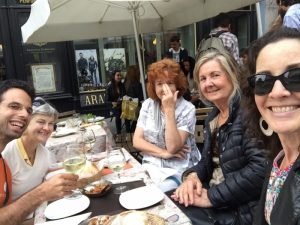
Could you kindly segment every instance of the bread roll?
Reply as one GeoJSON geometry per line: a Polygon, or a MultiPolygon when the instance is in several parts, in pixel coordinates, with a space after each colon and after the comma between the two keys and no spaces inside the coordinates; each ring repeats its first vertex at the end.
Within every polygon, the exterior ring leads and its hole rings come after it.
{"type": "Polygon", "coordinates": [[[86,165],[85,166],[81,171],[79,176],[81,177],[79,178],[83,178],[90,177],[96,175],[99,171],[97,166],[92,162],[90,161],[86,161],[86,165]]]}
{"type": "Polygon", "coordinates": [[[86,187],[84,186],[88,185],[88,184],[100,179],[101,177],[101,172],[98,168],[93,162],[87,161],[85,166],[82,170],[79,175],[78,187],[81,188],[86,187]]]}

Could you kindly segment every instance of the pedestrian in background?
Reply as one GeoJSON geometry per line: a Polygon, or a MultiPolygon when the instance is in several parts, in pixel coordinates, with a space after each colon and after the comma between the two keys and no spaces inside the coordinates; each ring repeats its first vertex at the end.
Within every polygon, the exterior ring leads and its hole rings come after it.
{"type": "MultiPolygon", "coordinates": [[[[141,103],[144,99],[143,94],[142,85],[140,81],[140,74],[139,69],[137,65],[132,65],[128,67],[124,84],[125,85],[126,95],[132,98],[138,98],[139,104],[140,107],[141,105],[141,103]]],[[[131,140],[131,134],[134,133],[136,126],[136,121],[127,120],[126,118],[125,122],[126,130],[127,134],[129,134],[127,138],[131,140]]]]}
{"type": "Polygon", "coordinates": [[[115,119],[115,123],[117,132],[116,137],[116,142],[120,141],[121,138],[120,133],[121,135],[122,123],[122,119],[120,118],[122,111],[122,107],[121,109],[122,103],[122,99],[125,94],[126,93],[124,84],[122,82],[122,76],[120,70],[115,70],[117,71],[113,71],[111,75],[110,82],[107,87],[106,92],[106,103],[108,103],[111,107],[112,115],[113,115],[115,119]]]}

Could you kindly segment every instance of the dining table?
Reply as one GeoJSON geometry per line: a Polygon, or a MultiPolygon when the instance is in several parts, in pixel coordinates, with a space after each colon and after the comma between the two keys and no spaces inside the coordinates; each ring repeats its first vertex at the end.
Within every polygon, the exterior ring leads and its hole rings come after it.
{"type": "Polygon", "coordinates": [[[63,157],[64,151],[68,145],[74,143],[82,134],[86,130],[92,130],[95,135],[96,141],[93,147],[95,153],[111,148],[114,144],[113,136],[105,120],[98,122],[85,124],[84,128],[79,126],[78,127],[64,128],[66,127],[60,128],[70,131],[63,134],[65,135],[56,135],[58,131],[54,131],[50,137],[47,141],[45,145],[48,150],[52,153],[58,163],[59,162],[63,161],[63,157]]]}
{"type": "MultiPolygon", "coordinates": [[[[128,189],[129,190],[143,186],[151,186],[155,185],[144,167],[124,148],[121,148],[125,156],[127,163],[124,170],[122,172],[122,176],[118,176],[118,174],[105,167],[104,167],[102,171],[102,175],[101,179],[112,183],[112,189],[125,183],[128,189]]],[[[175,216],[176,220],[171,222],[167,220],[166,225],[190,225],[192,224],[189,218],[181,211],[179,207],[175,205],[173,201],[163,192],[157,188],[157,190],[162,194],[162,200],[155,204],[145,208],[142,208],[141,210],[157,215],[165,219],[175,216]]],[[[86,213],[91,212],[91,217],[101,215],[115,215],[128,210],[121,205],[119,200],[120,194],[115,194],[113,190],[111,190],[105,195],[101,197],[97,198],[90,198],[90,204],[88,208],[80,213],[79,215],[86,213]]],[[[34,221],[33,224],[37,225],[43,223],[47,220],[44,214],[46,208],[49,203],[45,202],[35,211],[34,221]]],[[[145,193],[145,195],[151,195],[151,193],[145,193]]],[[[105,158],[102,160],[106,160],[105,158]]]]}

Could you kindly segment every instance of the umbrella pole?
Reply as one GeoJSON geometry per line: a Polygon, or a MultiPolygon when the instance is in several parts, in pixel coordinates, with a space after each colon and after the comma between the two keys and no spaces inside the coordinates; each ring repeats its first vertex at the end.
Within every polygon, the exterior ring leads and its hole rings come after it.
{"type": "Polygon", "coordinates": [[[142,85],[144,99],[148,98],[147,97],[146,95],[145,82],[144,72],[143,68],[141,55],[140,50],[139,38],[138,36],[136,20],[136,10],[132,10],[131,12],[132,16],[134,31],[135,40],[137,53],[139,67],[140,73],[140,81],[142,85]]]}

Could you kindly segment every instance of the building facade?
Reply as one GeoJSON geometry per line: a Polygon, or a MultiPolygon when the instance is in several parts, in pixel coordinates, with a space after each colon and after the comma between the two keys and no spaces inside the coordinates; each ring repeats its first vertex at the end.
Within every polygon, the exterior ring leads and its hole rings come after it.
{"type": "MultiPolygon", "coordinates": [[[[126,69],[129,65],[133,65],[137,64],[136,48],[133,36],[114,37],[89,40],[46,43],[25,44],[22,40],[21,27],[27,20],[30,13],[30,5],[35,0],[2,0],[0,3],[0,80],[11,79],[19,79],[29,81],[34,87],[38,96],[42,96],[49,101],[57,108],[59,112],[74,110],[81,113],[91,113],[107,117],[109,116],[109,107],[105,102],[105,87],[109,81],[110,73],[116,69],[121,70],[124,77],[126,76],[126,69]]],[[[163,33],[153,33],[141,35],[141,46],[142,58],[145,66],[144,70],[147,71],[148,65],[162,58],[162,57],[169,47],[169,40],[172,35],[177,34],[181,37],[182,46],[188,50],[190,56],[194,56],[196,47],[200,41],[212,29],[212,19],[208,19],[194,24],[163,33]]],[[[257,38],[256,12],[254,6],[249,6],[242,9],[229,12],[234,19],[233,31],[239,38],[240,49],[248,46],[250,42],[257,38]]]]}

